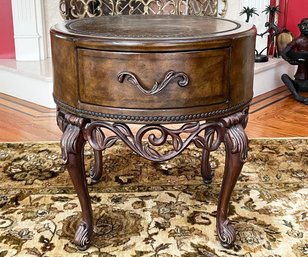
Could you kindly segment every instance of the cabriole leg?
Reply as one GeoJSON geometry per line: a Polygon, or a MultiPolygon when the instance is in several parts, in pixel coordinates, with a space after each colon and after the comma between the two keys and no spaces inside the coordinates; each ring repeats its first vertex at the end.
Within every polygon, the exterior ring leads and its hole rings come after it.
{"type": "Polygon", "coordinates": [[[94,163],[90,171],[91,184],[95,184],[99,182],[99,181],[102,176],[103,171],[102,164],[102,151],[100,150],[94,150],[94,163]]]}
{"type": "MultiPolygon", "coordinates": [[[[203,180],[205,184],[210,184],[214,175],[214,173],[211,167],[210,162],[210,151],[203,147],[202,153],[201,166],[201,173],[203,180]]],[[[205,138],[208,138],[209,142],[210,140],[209,144],[212,144],[214,140],[213,136],[214,134],[212,129],[205,131],[205,138]]]]}
{"type": "Polygon", "coordinates": [[[64,160],[81,205],[82,215],[82,219],[76,232],[74,241],[76,245],[80,250],[84,250],[88,248],[93,232],[93,217],[89,194],[88,192],[85,172],[84,163],[84,150],[85,140],[82,133],[85,123],[84,119],[76,117],[72,115],[59,112],[57,117],[59,126],[63,132],[61,139],[61,145],[62,155],[64,160]]]}
{"type": "Polygon", "coordinates": [[[213,176],[213,172],[211,168],[209,160],[210,154],[210,152],[204,148],[202,151],[201,168],[201,173],[203,180],[205,184],[210,184],[212,181],[213,176]]]}
{"type": "Polygon", "coordinates": [[[231,196],[233,190],[246,158],[247,156],[248,140],[243,127],[245,125],[247,114],[239,113],[234,115],[227,118],[223,119],[223,123],[225,126],[224,144],[225,144],[226,157],[225,166],[222,184],[217,211],[217,222],[216,220],[217,231],[219,238],[223,247],[227,248],[231,248],[233,246],[235,239],[235,231],[233,227],[227,217],[229,208],[229,203],[231,196]]]}

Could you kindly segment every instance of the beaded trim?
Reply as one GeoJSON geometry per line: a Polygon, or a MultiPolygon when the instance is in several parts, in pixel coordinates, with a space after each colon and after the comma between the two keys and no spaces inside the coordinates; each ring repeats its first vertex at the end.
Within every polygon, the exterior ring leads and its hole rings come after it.
{"type": "Polygon", "coordinates": [[[175,116],[151,116],[129,115],[125,115],[113,114],[98,112],[90,111],[76,108],[66,104],[62,102],[54,97],[54,100],[58,107],[74,114],[95,117],[104,118],[114,120],[128,121],[135,122],[183,122],[191,120],[202,119],[209,118],[215,116],[222,116],[230,113],[248,105],[251,100],[244,102],[240,103],[229,108],[217,110],[209,112],[192,114],[181,115],[175,116]]]}

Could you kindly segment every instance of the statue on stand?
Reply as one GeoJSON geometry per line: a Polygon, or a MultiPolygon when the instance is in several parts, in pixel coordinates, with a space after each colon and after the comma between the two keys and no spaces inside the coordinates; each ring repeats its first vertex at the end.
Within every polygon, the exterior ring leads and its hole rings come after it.
{"type": "MultiPolygon", "coordinates": [[[[273,57],[279,55],[277,54],[276,43],[276,38],[279,33],[279,28],[276,24],[275,17],[280,13],[279,6],[274,6],[268,5],[262,12],[262,13],[269,14],[269,18],[267,22],[265,24],[266,31],[262,33],[258,33],[257,36],[259,36],[263,38],[264,35],[268,34],[269,37],[267,46],[262,49],[263,50],[259,51],[255,48],[255,62],[267,62],[268,60],[268,56],[269,52],[274,52],[273,53],[273,57]],[[263,54],[264,50],[268,52],[267,54],[263,54]]],[[[247,20],[246,18],[246,22],[249,22],[250,17],[254,17],[252,16],[255,15],[259,16],[256,9],[248,7],[244,7],[240,14],[241,15],[246,14],[247,20]]]]}
{"type": "Polygon", "coordinates": [[[299,37],[290,42],[282,52],[281,56],[288,62],[293,65],[298,65],[297,71],[294,76],[294,80],[290,78],[287,74],[283,74],[281,78],[284,83],[289,89],[295,98],[297,100],[305,104],[308,104],[308,97],[305,97],[299,94],[301,92],[308,92],[308,17],[301,20],[300,24],[298,24],[301,34],[299,37]]]}

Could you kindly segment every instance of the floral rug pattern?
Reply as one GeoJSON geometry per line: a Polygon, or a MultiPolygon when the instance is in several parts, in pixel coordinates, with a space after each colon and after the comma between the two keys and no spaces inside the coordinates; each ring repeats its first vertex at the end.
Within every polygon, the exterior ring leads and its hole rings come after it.
{"type": "MultiPolygon", "coordinates": [[[[75,230],[80,218],[79,203],[69,177],[63,166],[58,143],[0,143],[0,257],[9,256],[25,256],[58,257],[62,256],[91,257],[130,257],[212,257],[216,256],[267,257],[297,257],[308,256],[308,190],[307,186],[308,170],[308,138],[296,139],[250,139],[248,159],[233,192],[229,213],[229,218],[236,228],[237,238],[233,249],[225,249],[220,245],[215,230],[215,216],[224,163],[224,148],[211,153],[211,166],[216,174],[211,185],[203,184],[200,174],[201,151],[193,146],[174,159],[159,164],[141,158],[119,143],[104,152],[104,175],[98,184],[89,186],[94,215],[95,233],[91,247],[84,252],[78,251],[72,242],[75,230]]],[[[93,163],[93,152],[87,147],[85,155],[87,171],[93,163]]],[[[168,151],[168,145],[160,150],[168,151]]]]}

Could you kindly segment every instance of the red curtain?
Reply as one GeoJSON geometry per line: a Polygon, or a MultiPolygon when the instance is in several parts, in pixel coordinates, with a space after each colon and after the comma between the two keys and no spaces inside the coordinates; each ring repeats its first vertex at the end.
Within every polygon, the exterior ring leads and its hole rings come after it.
{"type": "MultiPolygon", "coordinates": [[[[278,21],[278,24],[280,28],[284,28],[284,24],[285,25],[288,30],[292,32],[295,37],[299,36],[300,32],[297,26],[300,22],[302,18],[308,18],[308,0],[279,0],[279,4],[281,13],[280,13],[278,21]],[[286,19],[286,24],[283,23],[285,23],[285,17],[286,19]],[[288,8],[286,9],[286,3],[288,8]]],[[[271,5],[275,5],[276,4],[276,0],[271,0],[271,5]]]]}
{"type": "Polygon", "coordinates": [[[5,59],[11,59],[15,58],[14,34],[13,29],[12,9],[11,4],[11,0],[1,0],[0,17],[0,58],[5,59]]]}

